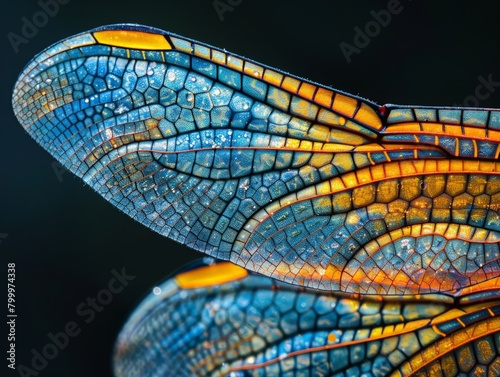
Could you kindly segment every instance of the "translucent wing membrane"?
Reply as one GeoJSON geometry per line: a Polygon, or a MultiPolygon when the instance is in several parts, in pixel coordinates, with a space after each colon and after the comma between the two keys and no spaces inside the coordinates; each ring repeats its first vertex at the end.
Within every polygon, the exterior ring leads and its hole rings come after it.
{"type": "Polygon", "coordinates": [[[114,205],[149,228],[200,251],[287,282],[325,290],[367,294],[418,294],[436,292],[454,292],[498,276],[500,179],[499,172],[500,111],[494,110],[391,107],[379,107],[368,101],[300,79],[232,54],[158,30],[134,25],[110,26],[72,37],[45,50],[26,67],[14,88],[13,105],[17,117],[32,137],[62,163],[114,205]]]}
{"type": "Polygon", "coordinates": [[[470,375],[497,376],[500,371],[500,305],[493,303],[481,306],[471,302],[458,308],[450,299],[417,302],[358,300],[315,290],[302,289],[259,275],[242,273],[238,278],[226,280],[223,284],[184,287],[184,282],[191,275],[213,275],[216,280],[228,268],[234,271],[234,264],[221,263],[181,274],[163,283],[159,295],[152,294],[140,304],[121,333],[116,347],[114,367],[118,376],[267,376],[403,376],[470,375]]]}

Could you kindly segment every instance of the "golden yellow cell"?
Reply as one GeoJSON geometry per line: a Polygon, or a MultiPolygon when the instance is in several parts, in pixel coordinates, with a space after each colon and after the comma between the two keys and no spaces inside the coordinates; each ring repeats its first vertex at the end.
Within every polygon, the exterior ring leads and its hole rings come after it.
{"type": "Polygon", "coordinates": [[[335,196],[335,198],[332,204],[333,204],[334,210],[336,213],[340,213],[345,212],[351,209],[351,197],[350,195],[346,193],[342,193],[335,196]]]}
{"type": "MultiPolygon", "coordinates": [[[[462,160],[450,160],[450,172],[463,172],[465,169],[464,161],[462,160]]],[[[477,163],[476,166],[475,170],[477,173],[477,163]]]]}
{"type": "Polygon", "coordinates": [[[447,194],[443,194],[438,196],[433,199],[433,209],[436,210],[449,210],[451,207],[452,202],[452,198],[448,195],[447,194]]]}
{"type": "Polygon", "coordinates": [[[302,97],[308,100],[312,101],[315,93],[318,88],[318,87],[309,83],[303,82],[302,82],[299,89],[298,94],[302,97]]]}
{"type": "Polygon", "coordinates": [[[449,175],[448,178],[446,186],[446,191],[450,196],[454,197],[459,195],[460,194],[465,192],[467,185],[467,177],[464,175],[449,175]]]}
{"type": "Polygon", "coordinates": [[[379,130],[382,128],[382,122],[380,118],[372,108],[362,102],[361,105],[356,114],[354,119],[366,125],[379,130]]]}
{"type": "Polygon", "coordinates": [[[365,138],[357,134],[353,134],[346,130],[347,131],[332,128],[330,131],[330,135],[329,139],[331,142],[342,143],[355,146],[361,145],[366,142],[365,138]]]}
{"type": "MultiPolygon", "coordinates": [[[[311,141],[307,140],[302,140],[301,142],[300,140],[299,149],[302,151],[312,151],[313,149],[313,144],[311,141]]],[[[297,155],[302,155],[308,158],[309,160],[309,156],[306,154],[301,153],[297,155]]],[[[303,161],[299,156],[298,160],[303,161]]]]}
{"type": "Polygon", "coordinates": [[[442,172],[448,172],[450,169],[450,161],[448,160],[438,160],[437,163],[437,171],[442,172]]]}
{"type": "MultiPolygon", "coordinates": [[[[442,134],[443,133],[450,136],[456,135],[457,136],[461,136],[463,135],[462,128],[461,126],[451,125],[444,125],[444,130],[438,133],[442,134]]],[[[436,130],[434,130],[435,133],[439,132],[436,130]]],[[[428,130],[431,131],[433,130],[428,130]]]]}
{"type": "Polygon", "coordinates": [[[246,277],[248,275],[248,271],[243,268],[228,262],[224,262],[216,264],[202,267],[189,271],[180,274],[175,277],[175,280],[180,287],[184,289],[192,289],[218,285],[226,283],[246,277]]]}
{"type": "Polygon", "coordinates": [[[287,76],[285,76],[282,82],[281,87],[285,90],[294,94],[296,94],[298,91],[301,81],[297,79],[287,76]]]}
{"type": "Polygon", "coordinates": [[[408,202],[400,200],[396,200],[388,204],[389,214],[405,214],[408,207],[408,202]]]}
{"type": "Polygon", "coordinates": [[[418,177],[414,177],[412,178],[407,178],[402,180],[400,184],[401,189],[400,192],[400,198],[404,200],[410,201],[418,197],[421,193],[421,179],[418,177]]]}
{"type": "Polygon", "coordinates": [[[105,30],[94,32],[93,34],[96,40],[101,44],[132,49],[149,50],[169,50],[172,48],[169,43],[163,35],[138,31],[128,30],[105,30]]]}
{"type": "Polygon", "coordinates": [[[388,126],[385,131],[385,134],[402,133],[420,133],[422,130],[420,126],[420,123],[412,122],[410,123],[402,123],[388,126]]]}
{"type": "MultiPolygon", "coordinates": [[[[316,188],[318,195],[326,195],[331,193],[331,187],[329,183],[330,182],[323,182],[321,183],[316,185],[316,188]]],[[[322,197],[318,202],[320,206],[326,205],[326,201],[325,203],[324,200],[328,200],[329,203],[330,201],[330,199],[326,197],[322,197]]]]}
{"type": "Polygon", "coordinates": [[[270,84],[276,86],[281,86],[281,83],[283,79],[283,75],[274,71],[269,69],[265,69],[264,74],[264,80],[270,84]]]}
{"type": "Polygon", "coordinates": [[[353,204],[355,208],[360,208],[369,205],[375,201],[375,195],[376,191],[374,185],[367,185],[353,189],[353,204]]]}
{"type": "Polygon", "coordinates": [[[488,137],[487,133],[487,129],[483,127],[463,127],[464,131],[464,135],[468,136],[469,137],[482,139],[488,137]]]}
{"type": "Polygon", "coordinates": [[[442,175],[433,175],[425,177],[423,185],[423,194],[428,197],[434,198],[444,193],[446,184],[446,178],[442,175]]]}
{"type": "Polygon", "coordinates": [[[341,281],[342,275],[342,271],[341,271],[334,265],[330,263],[326,268],[322,276],[322,281],[325,282],[337,282],[341,281]]]}
{"type": "Polygon", "coordinates": [[[298,149],[300,145],[300,140],[291,138],[287,138],[286,140],[285,149],[289,149],[293,150],[294,149],[298,149]]]}
{"type": "Polygon", "coordinates": [[[358,186],[359,184],[358,180],[357,179],[356,173],[352,172],[350,172],[341,176],[340,178],[344,183],[347,188],[354,188],[358,186]]]}
{"type": "Polygon", "coordinates": [[[329,90],[319,87],[315,95],[314,100],[317,103],[322,106],[324,106],[328,108],[330,107],[332,102],[333,92],[329,90]]]}
{"type": "MultiPolygon", "coordinates": [[[[392,163],[394,164],[389,164],[385,165],[385,172],[387,177],[390,178],[396,178],[402,176],[402,172],[401,165],[398,163],[392,163]]],[[[408,172],[406,173],[410,173],[412,172],[408,172]]]]}
{"type": "Polygon", "coordinates": [[[470,176],[468,181],[467,192],[475,196],[482,194],[484,192],[486,184],[487,184],[487,176],[485,175],[473,175],[471,176],[470,176]]]}
{"type": "Polygon", "coordinates": [[[376,165],[374,166],[369,168],[370,172],[375,182],[383,179],[387,177],[386,176],[385,169],[383,165],[376,165]]]}
{"type": "Polygon", "coordinates": [[[336,93],[333,100],[332,109],[333,110],[347,117],[352,118],[356,109],[358,105],[358,101],[351,97],[346,96],[338,93],[336,93]]]}
{"type": "Polygon", "coordinates": [[[373,180],[370,169],[364,169],[357,171],[358,182],[362,184],[368,183],[373,181],[373,180]]]}

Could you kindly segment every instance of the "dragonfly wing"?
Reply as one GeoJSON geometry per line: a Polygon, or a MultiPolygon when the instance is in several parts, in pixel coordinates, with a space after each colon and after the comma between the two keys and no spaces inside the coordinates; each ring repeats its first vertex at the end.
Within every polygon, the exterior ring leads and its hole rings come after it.
{"type": "Polygon", "coordinates": [[[158,30],[136,25],[117,25],[101,28],[64,40],[41,53],[25,68],[14,89],[13,105],[16,115],[30,135],[64,165],[120,210],[157,232],[207,254],[287,282],[325,290],[388,295],[451,292],[485,282],[498,274],[500,189],[498,157],[499,146],[497,112],[455,110],[443,115],[440,109],[382,107],[360,98],[315,84],[215,48],[158,30]]]}
{"type": "Polygon", "coordinates": [[[231,264],[224,262],[186,271],[164,282],[139,305],[122,330],[115,349],[114,368],[117,377],[136,376],[297,376],[370,375],[377,376],[430,375],[441,369],[452,375],[498,372],[500,351],[500,306],[491,304],[479,307],[471,302],[457,310],[450,298],[442,297],[433,301],[384,301],[358,300],[315,290],[307,290],[252,273],[231,264]]]}

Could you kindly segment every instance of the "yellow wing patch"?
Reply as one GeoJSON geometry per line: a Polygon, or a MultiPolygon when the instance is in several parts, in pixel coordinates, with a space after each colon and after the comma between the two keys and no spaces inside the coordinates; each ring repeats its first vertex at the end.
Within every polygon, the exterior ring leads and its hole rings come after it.
{"type": "Polygon", "coordinates": [[[175,280],[182,289],[192,289],[218,285],[226,283],[246,277],[248,275],[248,271],[243,268],[228,262],[224,262],[202,267],[176,275],[175,280]]]}
{"type": "Polygon", "coordinates": [[[172,49],[171,45],[163,35],[131,30],[104,30],[95,32],[93,34],[96,40],[101,44],[132,49],[153,50],[168,50],[172,49]]]}

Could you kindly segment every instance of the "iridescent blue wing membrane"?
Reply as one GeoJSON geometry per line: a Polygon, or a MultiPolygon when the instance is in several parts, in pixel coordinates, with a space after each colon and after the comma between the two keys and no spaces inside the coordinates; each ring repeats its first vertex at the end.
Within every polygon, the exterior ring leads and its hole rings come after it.
{"type": "Polygon", "coordinates": [[[181,273],[161,286],[161,295],[148,297],[130,318],[118,340],[114,366],[118,376],[203,375],[263,375],[408,376],[500,374],[498,303],[499,292],[500,180],[500,110],[396,106],[379,106],[366,100],[303,80],[215,48],[155,29],[136,25],[113,25],[84,33],[55,44],[34,58],[21,74],[12,94],[15,114],[29,134],[52,155],[115,206],[153,230],[200,251],[269,276],[258,276],[227,263],[181,273]]]}
{"type": "Polygon", "coordinates": [[[466,296],[461,300],[459,309],[450,297],[432,301],[388,300],[355,299],[320,291],[303,289],[259,275],[251,274],[225,262],[182,273],[160,285],[161,294],[151,294],[138,306],[121,333],[116,345],[114,364],[116,375],[124,377],[149,376],[395,376],[478,375],[495,376],[500,369],[500,306],[495,302],[478,305],[475,297],[466,296]],[[193,284],[202,275],[204,282],[193,284]]]}
{"type": "Polygon", "coordinates": [[[380,107],[369,101],[303,80],[232,54],[155,29],[133,25],[120,25],[97,29],[62,41],[36,56],[20,76],[14,90],[13,105],[17,117],[31,136],[57,159],[119,209],[151,229],[202,252],[287,282],[323,290],[382,295],[411,295],[439,292],[461,295],[463,289],[489,290],[489,280],[498,276],[500,180],[499,171],[500,111],[491,109],[459,109],[389,106],[380,107]]]}

